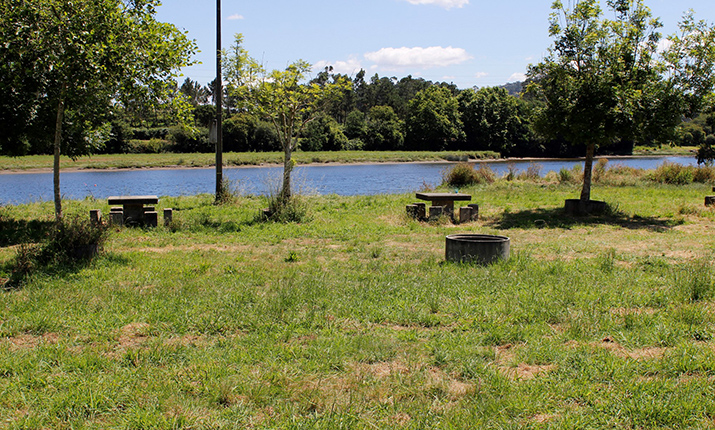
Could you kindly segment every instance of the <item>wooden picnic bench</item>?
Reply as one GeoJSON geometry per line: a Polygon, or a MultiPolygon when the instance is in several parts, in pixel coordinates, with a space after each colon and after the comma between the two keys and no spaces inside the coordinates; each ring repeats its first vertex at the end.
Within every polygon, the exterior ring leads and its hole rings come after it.
{"type": "Polygon", "coordinates": [[[112,196],[108,197],[108,203],[111,205],[123,205],[123,222],[129,224],[138,224],[143,225],[147,221],[145,217],[145,212],[152,212],[155,214],[152,224],[156,225],[156,213],[152,207],[151,211],[145,211],[145,205],[153,205],[158,203],[158,197],[154,195],[145,195],[141,196],[112,196]]]}

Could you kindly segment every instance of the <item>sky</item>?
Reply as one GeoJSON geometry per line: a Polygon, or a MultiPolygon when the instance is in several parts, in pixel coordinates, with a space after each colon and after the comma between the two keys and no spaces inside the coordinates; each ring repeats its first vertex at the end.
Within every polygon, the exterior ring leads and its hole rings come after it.
{"type": "MultiPolygon", "coordinates": [[[[328,65],[333,66],[335,72],[354,76],[363,68],[368,78],[374,75],[401,78],[409,75],[432,81],[454,83],[461,89],[493,86],[523,80],[529,64],[536,64],[545,56],[552,41],[548,34],[548,22],[552,0],[256,0],[252,1],[222,0],[222,44],[225,50],[233,44],[235,34],[242,33],[244,37],[243,47],[268,70],[281,69],[300,58],[314,65],[314,75],[328,65]]],[[[209,0],[165,0],[157,10],[157,19],[175,25],[196,42],[200,51],[194,59],[201,63],[182,70],[181,82],[187,77],[204,85],[216,77],[216,2],[209,0]]],[[[696,18],[715,23],[715,0],[644,0],[646,4],[663,23],[662,34],[674,34],[685,11],[694,9],[696,18]]]]}

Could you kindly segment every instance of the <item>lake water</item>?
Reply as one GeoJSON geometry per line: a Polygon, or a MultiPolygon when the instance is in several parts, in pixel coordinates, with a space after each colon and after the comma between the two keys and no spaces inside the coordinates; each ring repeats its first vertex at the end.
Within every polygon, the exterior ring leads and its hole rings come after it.
{"type": "MultiPolygon", "coordinates": [[[[319,165],[299,166],[294,171],[294,183],[302,192],[309,193],[349,195],[366,195],[413,192],[427,185],[433,186],[440,184],[442,172],[455,163],[420,163],[340,165],[319,165]]],[[[166,169],[87,171],[65,172],[61,174],[61,188],[64,199],[82,199],[88,196],[103,199],[113,195],[144,195],[175,196],[213,193],[215,189],[215,170],[211,168],[202,169],[166,169]]],[[[0,174],[0,205],[52,200],[52,173],[14,173],[0,174]]],[[[224,169],[224,177],[232,182],[242,192],[250,194],[264,194],[273,185],[280,184],[281,167],[229,167],[224,169]]],[[[639,157],[611,159],[609,165],[619,164],[644,169],[654,169],[666,161],[686,165],[696,165],[695,157],[639,157]]],[[[541,168],[541,175],[564,168],[570,169],[577,164],[582,164],[581,160],[546,160],[536,162],[541,168]]],[[[524,171],[533,163],[529,161],[487,162],[498,176],[508,173],[510,163],[519,171],[524,171]]]]}

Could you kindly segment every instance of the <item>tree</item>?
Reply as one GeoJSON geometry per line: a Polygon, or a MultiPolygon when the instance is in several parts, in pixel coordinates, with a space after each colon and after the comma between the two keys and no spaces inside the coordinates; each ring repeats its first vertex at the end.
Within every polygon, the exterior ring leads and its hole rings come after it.
{"type": "Polygon", "coordinates": [[[193,42],[172,25],[156,21],[154,15],[158,0],[76,0],[72,2],[57,0],[22,0],[13,2],[3,2],[0,6],[3,64],[0,68],[0,81],[10,83],[2,87],[1,99],[10,94],[11,103],[20,103],[20,113],[11,118],[16,137],[51,138],[53,143],[55,216],[58,220],[62,216],[59,161],[63,141],[72,140],[74,153],[87,149],[82,147],[95,135],[116,105],[135,103],[168,103],[181,104],[181,98],[171,97],[173,70],[188,64],[195,49],[193,42]],[[51,122],[46,112],[54,112],[51,122]]]}
{"type": "Polygon", "coordinates": [[[462,123],[460,117],[458,100],[448,88],[437,86],[432,86],[417,93],[415,97],[408,103],[408,115],[406,121],[408,143],[413,149],[432,150],[445,150],[449,144],[463,139],[462,123]]]}
{"type": "Polygon", "coordinates": [[[506,155],[512,153],[516,146],[529,140],[529,128],[526,120],[527,116],[525,106],[521,100],[509,94],[506,89],[493,87],[476,90],[466,90],[461,92],[458,97],[462,122],[465,134],[466,148],[471,150],[480,149],[486,149],[499,152],[506,155]]]}
{"type": "Polygon", "coordinates": [[[399,150],[404,149],[404,124],[390,106],[375,106],[369,110],[364,139],[365,149],[372,150],[399,150]]]}
{"type": "Polygon", "coordinates": [[[547,56],[540,64],[530,67],[528,74],[531,81],[529,91],[543,101],[543,106],[537,110],[535,128],[548,138],[563,139],[586,147],[583,185],[580,198],[581,209],[590,200],[593,159],[596,148],[624,140],[665,139],[675,130],[683,115],[697,108],[704,94],[712,90],[712,30],[705,25],[686,20],[681,24],[682,36],[671,38],[673,45],[661,59],[658,53],[661,23],[640,0],[608,0],[607,4],[616,17],[612,20],[604,19],[597,0],[575,0],[566,7],[558,0],[553,3],[549,34],[556,39],[547,56]]]}
{"type": "Polygon", "coordinates": [[[282,207],[289,205],[292,197],[291,176],[294,165],[292,154],[296,149],[299,137],[307,124],[317,117],[325,103],[336,100],[342,92],[350,88],[350,83],[343,77],[336,78],[333,82],[305,83],[311,66],[307,61],[299,60],[291,64],[284,70],[274,70],[267,74],[242,46],[243,38],[239,33],[232,48],[232,53],[227,56],[227,74],[229,93],[236,98],[241,109],[254,113],[272,124],[280,142],[284,155],[283,181],[277,204],[282,207]]]}
{"type": "Polygon", "coordinates": [[[291,154],[295,151],[299,136],[307,124],[314,120],[320,111],[321,104],[328,100],[332,100],[350,84],[344,81],[323,85],[302,83],[306,78],[311,68],[311,64],[299,59],[284,70],[274,70],[257,85],[250,86],[256,101],[256,107],[261,116],[273,124],[278,135],[284,154],[284,162],[283,181],[279,197],[279,205],[289,205],[292,196],[291,175],[294,165],[291,154]]]}

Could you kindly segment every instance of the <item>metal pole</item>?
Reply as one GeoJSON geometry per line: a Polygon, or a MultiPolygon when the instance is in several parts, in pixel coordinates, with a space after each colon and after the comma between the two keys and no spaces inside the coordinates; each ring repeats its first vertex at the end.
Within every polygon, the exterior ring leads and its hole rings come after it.
{"type": "Polygon", "coordinates": [[[216,11],[216,79],[215,91],[216,113],[216,125],[217,129],[216,142],[216,198],[218,199],[222,191],[223,175],[223,150],[222,127],[222,113],[223,97],[222,72],[221,19],[221,0],[217,0],[216,11]]]}

